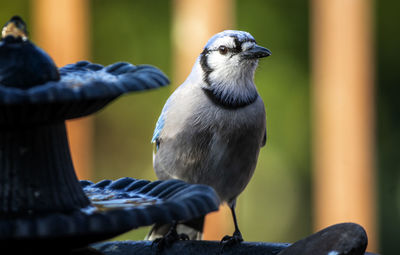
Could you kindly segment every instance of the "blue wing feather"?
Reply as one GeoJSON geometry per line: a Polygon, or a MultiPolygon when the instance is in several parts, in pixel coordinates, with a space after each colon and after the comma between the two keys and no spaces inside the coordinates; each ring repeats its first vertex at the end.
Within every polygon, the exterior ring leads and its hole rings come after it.
{"type": "Polygon", "coordinates": [[[165,123],[165,114],[169,107],[171,100],[172,96],[170,96],[166,102],[158,119],[156,125],[151,142],[153,143],[157,142],[157,140],[160,136],[160,135],[165,123]]]}
{"type": "Polygon", "coordinates": [[[162,130],[164,126],[164,113],[163,115],[164,110],[163,110],[157,121],[156,125],[151,142],[151,143],[155,143],[156,141],[159,137],[162,130]]]}
{"type": "Polygon", "coordinates": [[[177,88],[174,92],[168,99],[165,104],[159,117],[157,121],[156,125],[151,142],[152,143],[156,143],[158,150],[158,146],[157,141],[158,140],[160,136],[165,123],[165,115],[167,111],[171,105],[171,103],[173,100],[175,96],[177,91],[185,86],[186,83],[183,83],[182,85],[177,88]]]}

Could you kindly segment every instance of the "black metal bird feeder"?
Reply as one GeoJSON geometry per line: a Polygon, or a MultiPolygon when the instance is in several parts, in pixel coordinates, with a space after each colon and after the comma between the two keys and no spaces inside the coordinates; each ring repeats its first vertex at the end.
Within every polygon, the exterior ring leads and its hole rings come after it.
{"type": "Polygon", "coordinates": [[[43,246],[44,242],[58,243],[67,249],[76,248],[120,234],[133,228],[158,222],[167,222],[198,217],[218,208],[219,202],[215,193],[211,188],[200,185],[190,185],[180,181],[154,182],[124,178],[115,182],[108,180],[95,184],[87,181],[79,182],[77,178],[72,164],[65,125],[65,120],[81,117],[94,113],[122,94],[156,88],[168,84],[168,78],[158,69],[148,65],[135,66],[131,64],[120,62],[105,67],[101,65],[83,61],[68,65],[58,69],[47,54],[28,40],[25,24],[19,17],[13,17],[3,28],[0,46],[0,244],[5,245],[17,244],[21,247],[43,246]]]}

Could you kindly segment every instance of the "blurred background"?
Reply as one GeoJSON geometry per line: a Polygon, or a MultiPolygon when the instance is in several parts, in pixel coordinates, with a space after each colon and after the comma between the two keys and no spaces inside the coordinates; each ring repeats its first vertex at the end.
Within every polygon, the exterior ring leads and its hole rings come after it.
{"type": "MultiPolygon", "coordinates": [[[[150,64],[159,67],[171,80],[171,86],[156,90],[121,97],[93,117],[68,122],[68,126],[73,158],[79,178],[95,181],[128,177],[156,180],[152,167],[152,145],[150,141],[157,118],[168,96],[184,80],[209,37],[225,28],[249,31],[259,44],[270,49],[273,56],[261,61],[255,79],[267,109],[268,143],[261,151],[256,172],[248,187],[239,198],[237,208],[239,225],[246,241],[293,242],[331,224],[347,221],[357,222],[366,228],[369,238],[368,250],[385,254],[397,254],[397,243],[400,237],[400,151],[400,103],[398,99],[400,78],[400,42],[398,13],[400,2],[388,0],[286,0],[235,0],[204,1],[186,0],[113,0],[18,0],[12,1],[0,0],[0,23],[4,24],[12,15],[18,14],[27,22],[32,40],[51,54],[58,66],[84,59],[105,65],[118,61],[126,61],[136,64],[150,64]]],[[[207,218],[205,239],[217,239],[233,231],[230,214],[225,208],[207,218]]],[[[120,240],[142,240],[149,228],[139,228],[116,238],[120,240]]]]}

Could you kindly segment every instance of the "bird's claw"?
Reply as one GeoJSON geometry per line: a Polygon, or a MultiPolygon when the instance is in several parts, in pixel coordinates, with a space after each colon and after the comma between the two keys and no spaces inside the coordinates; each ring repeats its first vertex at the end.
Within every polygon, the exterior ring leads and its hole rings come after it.
{"type": "Polygon", "coordinates": [[[155,239],[153,242],[153,245],[156,245],[158,250],[158,251],[162,251],[162,250],[171,246],[174,242],[182,240],[189,240],[189,236],[185,234],[178,234],[176,230],[177,229],[171,229],[164,237],[155,239]]]}
{"type": "Polygon", "coordinates": [[[243,239],[241,234],[242,233],[234,231],[236,232],[231,236],[228,235],[224,236],[220,242],[223,246],[224,247],[228,246],[232,246],[240,243],[243,242],[243,239]]]}

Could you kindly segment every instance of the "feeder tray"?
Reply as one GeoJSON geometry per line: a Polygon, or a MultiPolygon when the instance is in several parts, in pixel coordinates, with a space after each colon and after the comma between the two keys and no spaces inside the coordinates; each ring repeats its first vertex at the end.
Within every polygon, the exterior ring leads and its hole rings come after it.
{"type": "MultiPolygon", "coordinates": [[[[48,55],[26,38],[10,34],[0,41],[0,244],[31,248],[35,246],[39,247],[50,241],[61,245],[65,248],[75,248],[112,237],[134,228],[152,224],[195,218],[218,209],[219,202],[215,193],[211,188],[200,185],[190,185],[180,181],[151,182],[126,178],[116,181],[107,180],[94,184],[88,181],[78,181],[72,164],[65,125],[65,120],[89,115],[99,110],[119,96],[127,93],[161,87],[169,83],[167,77],[157,68],[147,65],[136,66],[129,63],[120,62],[105,67],[84,60],[58,69],[48,55]]],[[[13,17],[10,22],[17,28],[24,28],[24,22],[18,17],[13,17]]]]}

